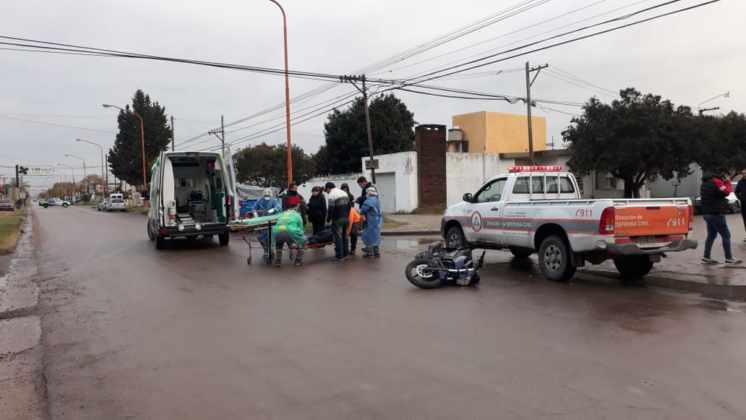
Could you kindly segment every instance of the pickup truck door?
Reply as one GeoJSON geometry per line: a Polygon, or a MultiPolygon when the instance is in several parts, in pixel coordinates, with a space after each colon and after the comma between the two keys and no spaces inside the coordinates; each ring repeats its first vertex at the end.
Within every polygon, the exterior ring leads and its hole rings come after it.
{"type": "Polygon", "coordinates": [[[510,201],[514,203],[504,209],[502,222],[503,236],[505,245],[522,247],[531,247],[530,238],[534,223],[531,217],[534,217],[533,209],[528,203],[534,198],[543,198],[544,192],[544,180],[543,176],[529,176],[518,176],[514,182],[510,201]],[[521,202],[527,203],[522,205],[521,202]]]}
{"type": "Polygon", "coordinates": [[[498,178],[487,183],[478,191],[473,200],[472,209],[470,216],[470,231],[471,241],[488,243],[494,245],[500,245],[503,243],[502,236],[503,232],[497,229],[499,226],[499,217],[501,216],[503,204],[503,195],[504,189],[507,183],[507,178],[498,178]]]}

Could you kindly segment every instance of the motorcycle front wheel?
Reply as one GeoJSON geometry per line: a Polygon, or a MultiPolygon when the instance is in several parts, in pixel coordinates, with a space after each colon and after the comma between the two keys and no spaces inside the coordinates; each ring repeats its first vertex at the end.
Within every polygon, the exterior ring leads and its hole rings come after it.
{"type": "Polygon", "coordinates": [[[430,289],[442,287],[444,286],[444,282],[437,273],[431,270],[427,260],[422,260],[416,259],[409,263],[405,270],[405,274],[408,280],[411,283],[416,286],[423,289],[430,289]]]}

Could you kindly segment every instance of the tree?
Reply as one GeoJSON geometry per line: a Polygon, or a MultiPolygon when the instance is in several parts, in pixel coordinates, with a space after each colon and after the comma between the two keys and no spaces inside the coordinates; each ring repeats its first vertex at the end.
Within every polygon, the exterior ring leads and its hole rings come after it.
{"type": "Polygon", "coordinates": [[[142,158],[140,132],[140,120],[133,114],[132,109],[143,117],[147,175],[149,183],[150,171],[150,165],[161,152],[167,149],[172,136],[172,130],[168,125],[164,107],[157,102],[152,102],[149,96],[141,90],[136,90],[132,100],[132,108],[128,105],[117,116],[119,131],[114,146],[110,149],[108,159],[112,173],[117,177],[132,185],[141,185],[143,181],[142,176],[142,158]]]}
{"type": "MultiPolygon", "coordinates": [[[[343,111],[335,110],[328,116],[328,120],[325,124],[325,145],[316,156],[319,173],[330,174],[361,172],[361,158],[369,155],[364,105],[362,97],[358,97],[348,109],[343,111]]],[[[374,154],[393,153],[414,150],[414,114],[407,109],[406,105],[393,95],[389,94],[372,100],[369,109],[373,142],[374,154]]]]}
{"type": "Polygon", "coordinates": [[[732,112],[722,117],[702,116],[698,118],[698,124],[696,128],[697,141],[695,147],[694,159],[702,168],[706,172],[726,172],[734,175],[746,167],[746,116],[732,112]]]}
{"type": "Polygon", "coordinates": [[[625,197],[640,197],[640,188],[647,182],[660,177],[671,179],[676,176],[682,177],[690,174],[689,165],[694,160],[692,144],[696,141],[696,119],[688,107],[675,108],[669,100],[663,100],[660,96],[649,94],[644,95],[631,87],[620,92],[620,98],[608,105],[592,97],[584,106],[584,114],[572,120],[572,125],[563,132],[563,139],[570,144],[571,158],[568,163],[571,169],[582,176],[592,171],[604,172],[624,181],[625,197]]]}
{"type": "MultiPolygon", "coordinates": [[[[287,175],[287,145],[268,145],[262,142],[261,144],[245,148],[234,155],[238,181],[265,187],[286,188],[288,184],[287,175]]],[[[292,149],[293,169],[293,176],[295,184],[302,184],[315,175],[315,164],[313,158],[305,154],[302,148],[293,145],[292,149]]]]}

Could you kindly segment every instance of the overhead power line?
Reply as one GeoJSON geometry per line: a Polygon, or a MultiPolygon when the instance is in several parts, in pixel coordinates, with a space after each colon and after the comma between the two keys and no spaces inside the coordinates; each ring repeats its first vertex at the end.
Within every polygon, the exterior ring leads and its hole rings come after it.
{"type": "Polygon", "coordinates": [[[721,0],[712,0],[657,15],[614,27],[528,50],[505,57],[492,60],[491,59],[498,56],[518,51],[556,39],[610,23],[622,20],[682,1],[683,0],[672,0],[602,22],[580,28],[517,47],[463,63],[427,73],[410,79],[416,81],[411,84],[433,80],[461,73],[538,52],[547,50],[616,31],[692,10],[716,3],[721,0]]]}
{"type": "Polygon", "coordinates": [[[85,127],[75,126],[62,124],[36,120],[15,117],[8,115],[0,114],[0,118],[18,121],[29,123],[36,124],[76,129],[111,134],[115,134],[114,132],[107,130],[97,129],[85,127]]]}

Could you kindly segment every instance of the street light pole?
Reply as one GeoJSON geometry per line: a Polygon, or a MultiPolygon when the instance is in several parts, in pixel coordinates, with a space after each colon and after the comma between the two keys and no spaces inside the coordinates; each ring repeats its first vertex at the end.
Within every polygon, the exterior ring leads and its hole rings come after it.
{"type": "Polygon", "coordinates": [[[60,163],[56,165],[59,166],[65,167],[71,170],[71,174],[73,189],[71,199],[73,199],[74,201],[75,189],[76,189],[75,176],[74,168],[71,166],[60,163]]]}
{"type": "Polygon", "coordinates": [[[268,0],[277,5],[281,11],[283,19],[284,54],[285,80],[285,97],[286,119],[287,152],[287,164],[288,186],[293,182],[292,151],[291,131],[290,114],[290,101],[289,86],[288,63],[288,58],[287,23],[286,14],[282,6],[275,0],[268,0]]]}
{"type": "Polygon", "coordinates": [[[95,142],[83,139],[76,138],[76,142],[82,142],[90,144],[95,146],[99,148],[101,156],[101,161],[102,181],[105,182],[103,191],[105,195],[108,191],[108,165],[105,163],[103,146],[95,142]]]}
{"type": "MultiPolygon", "coordinates": [[[[134,110],[130,111],[140,120],[140,138],[141,142],[142,164],[142,173],[143,179],[142,190],[143,192],[147,191],[147,182],[146,159],[145,151],[144,132],[144,121],[141,115],[134,110]]],[[[101,105],[105,108],[114,108],[118,109],[123,112],[126,111],[122,108],[114,105],[106,104],[101,105]]]]}

